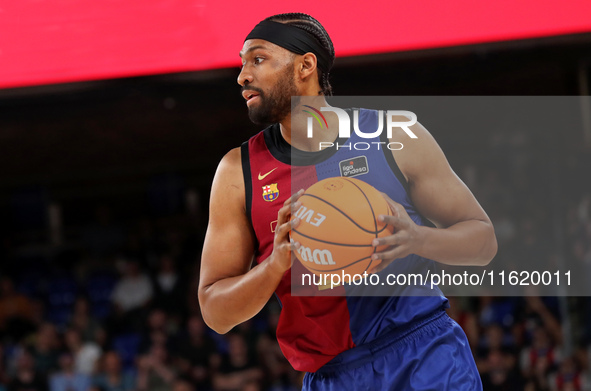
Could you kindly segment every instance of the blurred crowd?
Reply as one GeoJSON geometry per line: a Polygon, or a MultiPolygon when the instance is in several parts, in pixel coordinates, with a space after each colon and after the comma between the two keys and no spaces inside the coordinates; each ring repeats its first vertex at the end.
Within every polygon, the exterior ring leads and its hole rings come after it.
{"type": "MultiPolygon", "coordinates": [[[[130,218],[118,218],[116,211],[105,203],[97,206],[93,218],[74,227],[48,223],[49,231],[22,228],[16,233],[7,225],[2,230],[0,277],[0,391],[165,391],[211,391],[299,390],[302,374],[293,370],[280,351],[275,335],[280,309],[273,298],[259,315],[222,336],[209,329],[202,320],[197,300],[200,248],[206,223],[204,212],[191,205],[191,196],[188,201],[170,213],[159,213],[130,218]]],[[[485,390],[566,391],[591,390],[591,349],[591,299],[584,297],[450,297],[449,315],[460,324],[468,336],[485,390]]],[[[494,221],[499,243],[499,253],[495,262],[553,256],[551,231],[544,228],[553,225],[547,198],[527,199],[528,195],[538,191],[536,178],[528,168],[537,162],[512,161],[500,156],[489,171],[467,165],[459,172],[494,221]],[[500,179],[504,164],[513,174],[500,179]]],[[[565,256],[591,267],[591,193],[582,192],[564,200],[565,256]]],[[[515,148],[511,156],[524,156],[517,144],[502,147],[515,148]]]]}
{"type": "Polygon", "coordinates": [[[0,390],[95,391],[167,390],[180,391],[215,390],[297,390],[300,375],[290,367],[280,350],[274,335],[280,308],[272,301],[260,315],[223,336],[214,333],[205,325],[199,311],[197,295],[200,247],[202,243],[204,222],[197,213],[172,214],[123,222],[114,218],[111,208],[100,204],[95,211],[93,221],[75,230],[57,235],[65,237],[61,246],[36,246],[24,235],[5,235],[0,280],[0,390]]]}

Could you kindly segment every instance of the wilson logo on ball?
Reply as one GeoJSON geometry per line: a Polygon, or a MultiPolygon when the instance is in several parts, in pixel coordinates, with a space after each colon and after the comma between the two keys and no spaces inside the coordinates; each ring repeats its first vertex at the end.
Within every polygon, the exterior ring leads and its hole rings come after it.
{"type": "Polygon", "coordinates": [[[312,262],[318,265],[334,265],[335,263],[333,259],[332,254],[329,250],[323,249],[311,249],[301,245],[297,252],[302,260],[302,261],[307,262],[312,262]]]}

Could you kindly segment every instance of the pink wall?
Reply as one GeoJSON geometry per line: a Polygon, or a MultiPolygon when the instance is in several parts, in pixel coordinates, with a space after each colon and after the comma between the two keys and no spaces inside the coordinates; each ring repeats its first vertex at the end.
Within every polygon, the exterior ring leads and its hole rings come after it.
{"type": "MultiPolygon", "coordinates": [[[[0,88],[67,82],[238,66],[238,54],[244,37],[258,21],[272,14],[298,10],[294,2],[252,0],[248,1],[193,0],[11,0],[0,3],[0,88]]],[[[591,1],[587,0],[419,0],[405,1],[397,0],[359,1],[319,0],[299,9],[314,16],[324,24],[334,41],[338,56],[346,56],[429,48],[585,32],[591,31],[591,1]]]]}

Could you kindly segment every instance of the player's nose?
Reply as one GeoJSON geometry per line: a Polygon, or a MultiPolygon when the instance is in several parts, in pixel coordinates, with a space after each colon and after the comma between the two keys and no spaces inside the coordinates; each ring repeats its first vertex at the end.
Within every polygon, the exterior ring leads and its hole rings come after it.
{"type": "Polygon", "coordinates": [[[251,72],[247,69],[247,66],[244,66],[241,70],[238,76],[237,81],[240,86],[244,86],[247,84],[252,82],[253,78],[253,76],[251,72]]]}

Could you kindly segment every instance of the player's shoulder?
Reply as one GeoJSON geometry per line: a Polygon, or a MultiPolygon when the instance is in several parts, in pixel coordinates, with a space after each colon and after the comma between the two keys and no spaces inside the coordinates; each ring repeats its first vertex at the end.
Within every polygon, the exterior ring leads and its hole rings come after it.
{"type": "MultiPolygon", "coordinates": [[[[391,151],[400,169],[407,179],[418,176],[426,170],[432,170],[435,165],[440,165],[445,159],[441,149],[432,135],[419,121],[414,124],[407,127],[412,133],[413,137],[401,127],[393,127],[391,136],[388,141],[396,143],[401,147],[391,151]]],[[[404,122],[408,121],[408,117],[402,116],[393,116],[391,120],[395,122],[404,122]]]]}
{"type": "Polygon", "coordinates": [[[219,163],[212,182],[210,199],[211,205],[219,205],[221,202],[224,206],[220,210],[226,209],[227,210],[232,209],[232,205],[242,206],[244,201],[244,191],[245,187],[242,170],[241,155],[240,147],[236,147],[227,152],[222,158],[219,163]]]}
{"type": "Polygon", "coordinates": [[[218,171],[221,169],[234,169],[241,168],[241,147],[235,147],[228,151],[221,159],[218,167],[218,171]]]}
{"type": "Polygon", "coordinates": [[[241,147],[235,147],[225,154],[220,161],[216,170],[213,182],[213,187],[221,185],[225,186],[228,185],[242,187],[242,164],[241,147]]]}

